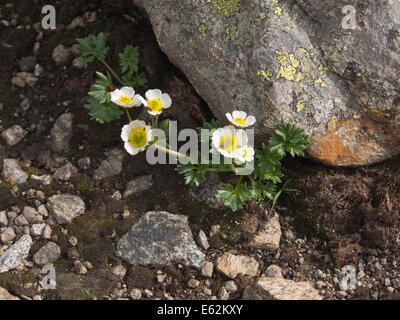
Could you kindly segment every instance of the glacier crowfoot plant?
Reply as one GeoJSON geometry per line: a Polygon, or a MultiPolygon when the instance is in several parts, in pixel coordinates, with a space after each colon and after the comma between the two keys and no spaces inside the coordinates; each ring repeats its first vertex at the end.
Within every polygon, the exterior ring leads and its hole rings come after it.
{"type": "Polygon", "coordinates": [[[125,109],[129,123],[122,128],[121,137],[127,152],[134,155],[147,150],[147,159],[150,163],[150,154],[155,149],[176,158],[176,170],[184,176],[185,183],[199,185],[205,180],[207,172],[231,172],[238,176],[236,184],[225,184],[215,195],[224,200],[225,205],[230,207],[233,212],[242,209],[246,202],[254,200],[261,205],[267,200],[271,200],[273,208],[282,192],[298,191],[287,187],[287,180],[279,190],[277,185],[282,183],[281,162],[286,155],[297,156],[304,156],[308,138],[304,131],[291,124],[284,125],[274,131],[267,143],[263,143],[260,149],[255,149],[250,138],[254,135],[251,128],[256,122],[256,118],[238,110],[225,114],[231,125],[223,127],[215,119],[205,123],[194,133],[196,137],[194,144],[195,150],[199,150],[198,144],[207,145],[207,155],[197,151],[193,154],[190,148],[190,156],[186,152],[179,152],[170,146],[166,137],[171,128],[169,118],[159,122],[159,117],[164,110],[171,107],[172,101],[170,96],[158,89],[147,90],[144,98],[135,92],[135,88],[142,88],[147,82],[145,75],[138,72],[138,47],[127,46],[120,56],[121,78],[105,60],[109,49],[105,43],[105,35],[101,33],[96,36],[91,35],[83,39],[78,39],[78,51],[83,60],[82,66],[86,67],[88,63],[97,59],[107,68],[107,75],[97,72],[98,79],[89,92],[88,102],[85,106],[94,120],[103,123],[119,119],[125,109]],[[151,117],[151,125],[139,120],[132,120],[129,109],[140,107],[143,103],[151,117]],[[115,88],[112,80],[113,76],[122,88],[115,88]]]}

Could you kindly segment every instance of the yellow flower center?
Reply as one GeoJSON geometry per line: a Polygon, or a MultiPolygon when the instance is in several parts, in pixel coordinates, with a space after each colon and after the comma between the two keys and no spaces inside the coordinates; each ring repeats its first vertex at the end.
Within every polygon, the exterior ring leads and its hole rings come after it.
{"type": "Polygon", "coordinates": [[[121,96],[118,100],[123,103],[130,104],[133,102],[131,98],[127,96],[121,96]]]}
{"type": "Polygon", "coordinates": [[[233,152],[238,146],[238,142],[236,136],[233,134],[227,134],[229,135],[224,135],[220,140],[220,148],[224,150],[224,151],[233,152]]]}
{"type": "Polygon", "coordinates": [[[144,128],[136,128],[132,130],[129,136],[129,141],[134,147],[139,148],[140,148],[146,145],[147,141],[147,134],[144,128]]]}
{"type": "Polygon", "coordinates": [[[246,120],[240,117],[236,118],[235,117],[234,121],[239,124],[244,126],[245,124],[246,126],[246,120]]]}
{"type": "Polygon", "coordinates": [[[159,100],[161,99],[152,99],[147,102],[152,112],[158,112],[162,110],[163,106],[161,101],[159,100]]]}
{"type": "Polygon", "coordinates": [[[244,148],[242,157],[245,158],[247,157],[248,153],[247,149],[245,149],[244,148]]]}

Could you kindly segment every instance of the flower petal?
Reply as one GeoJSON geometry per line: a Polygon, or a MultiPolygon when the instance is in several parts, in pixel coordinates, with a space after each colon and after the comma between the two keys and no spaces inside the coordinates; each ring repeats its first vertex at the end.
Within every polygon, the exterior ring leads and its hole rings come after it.
{"type": "Polygon", "coordinates": [[[162,103],[164,109],[166,109],[170,107],[172,103],[172,100],[168,94],[165,93],[161,95],[161,99],[160,99],[162,103]]]}

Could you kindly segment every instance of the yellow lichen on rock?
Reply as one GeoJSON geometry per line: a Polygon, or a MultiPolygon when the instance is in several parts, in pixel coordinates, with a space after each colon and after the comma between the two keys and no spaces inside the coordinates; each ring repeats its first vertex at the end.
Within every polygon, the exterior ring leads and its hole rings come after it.
{"type": "Polygon", "coordinates": [[[271,80],[272,72],[268,70],[261,70],[263,69],[259,70],[257,75],[261,76],[268,80],[269,81],[271,80]]]}
{"type": "Polygon", "coordinates": [[[241,0],[207,0],[207,3],[211,3],[215,11],[222,14],[227,17],[228,17],[232,14],[238,11],[240,6],[241,0]]]}
{"type": "Polygon", "coordinates": [[[300,61],[299,60],[295,58],[294,54],[283,53],[279,50],[277,50],[276,53],[277,59],[281,67],[279,73],[278,73],[276,78],[279,79],[279,78],[283,78],[289,81],[293,81],[298,82],[303,78],[302,73],[297,71],[297,69],[300,65],[300,61]]]}
{"type": "Polygon", "coordinates": [[[301,100],[299,100],[296,105],[296,109],[299,114],[302,110],[303,110],[305,106],[305,102],[301,100]]]}

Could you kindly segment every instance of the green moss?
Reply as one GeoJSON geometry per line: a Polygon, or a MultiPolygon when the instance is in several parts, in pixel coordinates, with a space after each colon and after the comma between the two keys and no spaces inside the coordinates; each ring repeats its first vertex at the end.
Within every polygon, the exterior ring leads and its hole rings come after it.
{"type": "Polygon", "coordinates": [[[229,17],[234,13],[238,12],[241,2],[241,0],[207,0],[207,3],[211,3],[215,11],[219,13],[224,15],[225,17],[229,17]]]}
{"type": "Polygon", "coordinates": [[[225,33],[225,39],[224,37],[225,42],[228,42],[237,31],[237,27],[236,26],[233,26],[226,28],[225,33]]]}
{"type": "Polygon", "coordinates": [[[206,28],[204,24],[201,24],[198,29],[199,33],[204,33],[206,30],[206,28]]]}

